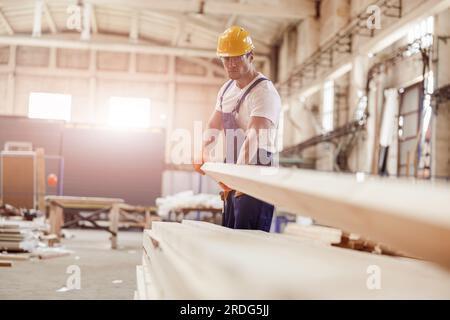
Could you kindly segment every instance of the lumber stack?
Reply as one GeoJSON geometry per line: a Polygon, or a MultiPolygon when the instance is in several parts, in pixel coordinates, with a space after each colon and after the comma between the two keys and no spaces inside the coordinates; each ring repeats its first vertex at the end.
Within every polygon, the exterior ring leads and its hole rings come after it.
{"type": "Polygon", "coordinates": [[[317,225],[303,225],[296,223],[288,223],[284,229],[283,234],[294,237],[310,241],[327,245],[335,246],[347,249],[363,251],[378,254],[397,256],[411,257],[410,255],[398,251],[391,248],[390,247],[365,238],[357,234],[349,233],[343,231],[339,229],[317,225]]]}
{"type": "Polygon", "coordinates": [[[450,185],[433,181],[413,181],[406,179],[388,179],[366,176],[362,174],[338,174],[295,169],[258,167],[259,166],[243,166],[219,163],[206,163],[201,167],[204,172],[215,180],[222,182],[231,188],[273,204],[283,211],[313,218],[317,223],[360,235],[375,242],[384,244],[398,251],[403,252],[410,256],[418,257],[437,263],[450,270],[450,209],[449,205],[450,185]]]}
{"type": "Polygon", "coordinates": [[[302,225],[295,223],[288,223],[284,229],[283,233],[286,235],[297,237],[304,239],[308,239],[312,241],[329,245],[336,245],[341,243],[344,234],[341,230],[333,228],[321,226],[309,225],[302,225]]]}
{"type": "Polygon", "coordinates": [[[183,221],[183,223],[155,222],[151,230],[145,230],[143,242],[144,252],[142,265],[137,267],[137,289],[135,293],[135,299],[333,299],[415,299],[450,298],[450,273],[431,263],[409,259],[375,255],[318,244],[278,234],[270,234],[257,231],[232,230],[216,225],[195,221],[183,221]],[[380,289],[372,289],[368,284],[374,266],[380,270],[380,289]]]}
{"type": "Polygon", "coordinates": [[[47,230],[48,228],[47,224],[34,221],[8,220],[0,220],[0,250],[3,251],[18,252],[25,251],[29,252],[34,251],[38,246],[40,233],[47,230]]]}

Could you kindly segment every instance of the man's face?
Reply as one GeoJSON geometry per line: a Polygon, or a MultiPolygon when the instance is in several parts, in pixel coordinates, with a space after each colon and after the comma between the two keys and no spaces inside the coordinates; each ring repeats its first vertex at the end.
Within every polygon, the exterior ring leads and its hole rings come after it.
{"type": "Polygon", "coordinates": [[[221,60],[227,73],[229,78],[233,80],[237,80],[239,79],[250,71],[251,66],[253,59],[253,53],[249,53],[244,55],[235,57],[222,57],[221,60]]]}

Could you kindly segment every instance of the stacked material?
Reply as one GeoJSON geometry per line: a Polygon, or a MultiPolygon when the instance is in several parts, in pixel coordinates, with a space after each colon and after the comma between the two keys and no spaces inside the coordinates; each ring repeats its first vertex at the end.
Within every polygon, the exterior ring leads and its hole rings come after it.
{"type": "Polygon", "coordinates": [[[232,230],[215,225],[196,221],[183,221],[183,223],[154,222],[151,230],[145,230],[143,244],[144,248],[143,265],[137,267],[137,288],[135,299],[345,299],[416,299],[450,298],[450,272],[430,263],[409,259],[375,255],[328,246],[281,235],[252,231],[232,230]]]}
{"type": "Polygon", "coordinates": [[[297,223],[288,223],[285,228],[283,233],[286,235],[312,241],[326,245],[330,245],[348,249],[371,252],[372,253],[399,256],[411,256],[404,253],[400,252],[389,247],[364,238],[359,235],[351,233],[346,233],[339,229],[329,227],[314,225],[301,225],[297,223]]]}
{"type": "Polygon", "coordinates": [[[310,225],[303,225],[296,223],[288,223],[284,229],[283,233],[292,236],[319,242],[320,243],[332,245],[341,243],[343,235],[342,231],[338,229],[320,226],[310,225]]]}
{"type": "Polygon", "coordinates": [[[0,220],[0,250],[15,252],[27,251],[30,252],[36,249],[39,244],[39,237],[44,231],[48,231],[48,225],[43,222],[37,221],[8,220],[0,220]]]}
{"type": "Polygon", "coordinates": [[[204,172],[215,180],[222,182],[231,188],[273,204],[282,211],[312,218],[318,223],[361,235],[365,238],[384,244],[399,251],[436,263],[450,270],[450,220],[449,209],[450,185],[436,181],[412,181],[405,179],[386,179],[379,177],[369,177],[362,174],[343,174],[283,168],[263,168],[256,166],[242,166],[219,163],[206,163],[201,167],[204,172]]]}
{"type": "Polygon", "coordinates": [[[198,209],[200,212],[203,208],[204,210],[213,209],[217,209],[219,210],[223,208],[223,203],[219,195],[203,194],[194,194],[193,191],[185,191],[174,195],[156,199],[156,204],[158,208],[158,215],[163,218],[168,218],[170,212],[179,210],[185,208],[198,209]]]}

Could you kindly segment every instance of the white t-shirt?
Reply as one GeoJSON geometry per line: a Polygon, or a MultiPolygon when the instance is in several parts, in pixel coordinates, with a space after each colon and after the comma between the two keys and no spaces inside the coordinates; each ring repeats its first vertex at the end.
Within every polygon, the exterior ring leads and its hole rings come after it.
{"type": "MultiPolygon", "coordinates": [[[[246,130],[250,121],[250,118],[254,116],[266,118],[272,122],[275,133],[278,126],[281,109],[281,99],[276,89],[271,81],[266,80],[259,83],[252,89],[241,103],[239,111],[236,121],[238,125],[241,129],[246,130]]],[[[237,86],[236,81],[232,83],[223,96],[222,109],[220,107],[220,98],[228,83],[228,81],[219,89],[215,110],[228,113],[233,111],[237,104],[238,100],[256,80],[265,76],[260,73],[258,73],[257,77],[245,87],[241,89],[237,86]]],[[[270,152],[276,152],[276,134],[271,134],[267,144],[258,146],[265,149],[270,152]]]]}

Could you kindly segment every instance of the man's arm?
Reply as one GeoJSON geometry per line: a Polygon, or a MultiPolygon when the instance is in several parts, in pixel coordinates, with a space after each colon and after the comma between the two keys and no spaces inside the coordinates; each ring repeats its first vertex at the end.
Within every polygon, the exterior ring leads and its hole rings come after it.
{"type": "Polygon", "coordinates": [[[272,130],[274,130],[274,126],[271,120],[263,117],[252,116],[248,125],[246,133],[246,137],[242,146],[240,150],[239,155],[237,162],[238,165],[250,164],[251,161],[256,158],[259,146],[259,142],[260,137],[264,137],[266,139],[270,139],[270,135],[272,130]]]}
{"type": "MultiPolygon", "coordinates": [[[[222,116],[220,112],[216,110],[215,110],[209,119],[207,129],[210,130],[212,129],[221,130],[223,129],[222,118],[222,116]]],[[[205,141],[203,141],[203,148],[207,147],[209,145],[214,141],[214,137],[211,137],[211,138],[205,141]]]]}
{"type": "MultiPolygon", "coordinates": [[[[208,139],[204,140],[202,138],[202,150],[200,155],[196,155],[194,162],[194,169],[199,173],[203,175],[205,174],[201,169],[201,167],[205,161],[208,161],[208,156],[207,152],[208,146],[212,144],[217,138],[217,136],[213,134],[208,139]]],[[[212,114],[208,122],[207,130],[222,130],[223,127],[222,122],[222,116],[219,111],[215,110],[212,114]]]]}

